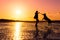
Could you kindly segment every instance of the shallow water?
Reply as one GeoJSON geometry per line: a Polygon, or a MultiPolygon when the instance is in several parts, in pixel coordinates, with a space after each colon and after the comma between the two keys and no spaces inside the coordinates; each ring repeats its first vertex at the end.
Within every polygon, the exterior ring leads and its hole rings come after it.
{"type": "MultiPolygon", "coordinates": [[[[36,34],[36,32],[35,23],[23,22],[0,22],[0,40],[36,40],[36,38],[34,37],[36,34]]],[[[52,23],[52,25],[48,26],[48,23],[46,22],[40,22],[38,25],[38,31],[39,29],[38,35],[39,33],[38,38],[38,40],[43,40],[42,37],[43,39],[44,32],[48,31],[47,30],[47,27],[52,27],[52,31],[53,31],[50,35],[49,34],[47,38],[50,39],[60,39],[60,24],[58,23],[52,23]]]]}

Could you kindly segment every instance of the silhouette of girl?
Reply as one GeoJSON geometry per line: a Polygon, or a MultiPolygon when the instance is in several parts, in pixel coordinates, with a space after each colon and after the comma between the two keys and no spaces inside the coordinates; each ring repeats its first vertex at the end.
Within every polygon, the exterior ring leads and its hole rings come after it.
{"type": "Polygon", "coordinates": [[[36,22],[39,22],[38,18],[38,14],[39,14],[37,10],[35,13],[34,19],[36,19],[36,22]]]}
{"type": "Polygon", "coordinates": [[[38,29],[38,25],[37,25],[39,21],[38,18],[38,14],[39,14],[37,10],[35,13],[34,19],[36,19],[36,25],[35,23],[36,33],[34,37],[37,39],[35,40],[37,40],[39,33],[38,35],[39,30],[38,29]]]}

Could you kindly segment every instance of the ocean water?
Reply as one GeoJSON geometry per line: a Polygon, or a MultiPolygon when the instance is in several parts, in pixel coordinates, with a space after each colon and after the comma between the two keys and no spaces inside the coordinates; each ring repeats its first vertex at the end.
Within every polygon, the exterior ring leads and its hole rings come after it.
{"type": "Polygon", "coordinates": [[[52,31],[47,37],[48,40],[60,40],[60,23],[52,23],[52,24],[48,26],[48,23],[46,22],[42,22],[38,23],[38,33],[37,37],[38,35],[37,39],[36,39],[35,35],[36,35],[36,30],[35,23],[31,22],[32,23],[28,22],[0,22],[0,40],[38,40],[43,40],[44,33],[46,33],[48,28],[51,28],[52,31]]]}

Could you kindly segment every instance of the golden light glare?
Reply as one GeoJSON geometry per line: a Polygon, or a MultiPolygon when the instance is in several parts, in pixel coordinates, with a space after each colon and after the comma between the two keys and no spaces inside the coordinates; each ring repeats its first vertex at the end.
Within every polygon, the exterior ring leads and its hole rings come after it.
{"type": "Polygon", "coordinates": [[[14,40],[23,40],[19,37],[21,37],[21,27],[22,23],[17,22],[15,25],[15,29],[14,36],[14,40]]]}
{"type": "Polygon", "coordinates": [[[17,16],[22,15],[22,10],[16,10],[16,14],[15,15],[17,16]]]}
{"type": "Polygon", "coordinates": [[[22,8],[16,8],[13,12],[13,13],[12,17],[16,20],[24,20],[24,19],[26,16],[26,10],[22,8]]]}
{"type": "Polygon", "coordinates": [[[17,19],[19,19],[22,14],[22,10],[15,10],[14,18],[17,19]]]}
{"type": "Polygon", "coordinates": [[[22,11],[20,10],[16,10],[16,13],[17,15],[22,13],[22,11]]]}

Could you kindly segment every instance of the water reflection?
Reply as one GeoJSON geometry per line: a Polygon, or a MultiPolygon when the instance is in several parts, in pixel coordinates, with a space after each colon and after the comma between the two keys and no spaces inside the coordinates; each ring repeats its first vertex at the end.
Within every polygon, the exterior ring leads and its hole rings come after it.
{"type": "MultiPolygon", "coordinates": [[[[7,22],[5,23],[0,23],[0,40],[36,40],[35,34],[36,36],[35,32],[36,33],[34,24],[36,23],[23,22],[7,22]],[[34,37],[35,37],[35,38],[34,39],[34,37]]],[[[60,33],[59,35],[60,31],[60,23],[59,25],[57,24],[53,24],[52,27],[53,32],[49,35],[48,36],[47,38],[49,39],[53,39],[51,40],[55,39],[59,39],[60,40],[60,33]]],[[[41,39],[39,40],[44,40],[42,39],[44,34],[47,30],[46,28],[47,24],[44,22],[40,22],[38,25],[39,32],[37,33],[39,34],[38,37],[39,39],[37,40],[41,39]]]]}
{"type": "Polygon", "coordinates": [[[15,27],[14,31],[15,29],[14,36],[14,40],[22,40],[21,37],[21,31],[22,23],[17,22],[16,24],[15,22],[15,27]]]}

